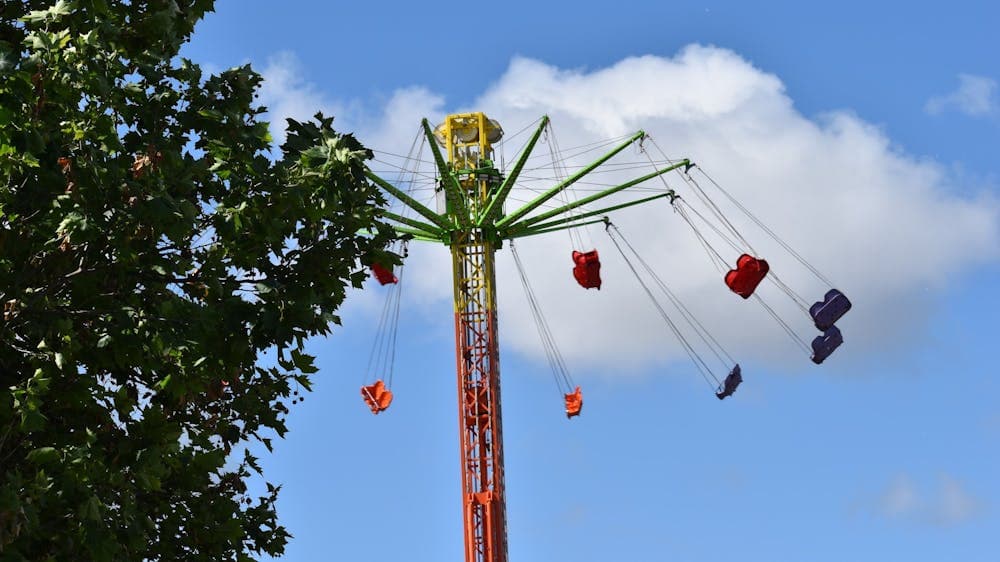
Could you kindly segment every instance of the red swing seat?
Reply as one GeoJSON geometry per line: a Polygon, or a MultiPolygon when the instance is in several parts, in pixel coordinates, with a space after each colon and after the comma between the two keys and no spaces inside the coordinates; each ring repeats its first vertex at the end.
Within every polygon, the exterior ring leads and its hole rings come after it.
{"type": "Polygon", "coordinates": [[[600,261],[597,249],[587,252],[572,251],[572,259],[574,263],[573,273],[574,277],[579,284],[586,289],[595,288],[599,290],[602,284],[600,276],[600,261]]]}
{"type": "Polygon", "coordinates": [[[725,276],[725,283],[732,291],[745,299],[749,298],[760,283],[769,271],[769,264],[764,260],[759,258],[755,258],[747,254],[742,254],[738,259],[736,269],[730,270],[725,276]]]}
{"type": "Polygon", "coordinates": [[[381,285],[394,284],[398,283],[398,279],[394,274],[392,270],[376,263],[371,266],[371,269],[374,275],[381,285]]]}

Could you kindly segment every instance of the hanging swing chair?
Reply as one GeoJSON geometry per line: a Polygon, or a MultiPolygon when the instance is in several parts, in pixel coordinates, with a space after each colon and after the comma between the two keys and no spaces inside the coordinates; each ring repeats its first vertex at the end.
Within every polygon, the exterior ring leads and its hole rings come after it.
{"type": "Polygon", "coordinates": [[[580,414],[582,409],[583,403],[581,388],[577,385],[572,393],[565,394],[565,409],[568,420],[580,414]]]}
{"type": "Polygon", "coordinates": [[[384,286],[388,284],[394,284],[398,283],[398,279],[391,269],[376,263],[371,265],[371,270],[379,283],[384,286]]]}
{"type": "MultiPolygon", "coordinates": [[[[577,283],[585,289],[595,289],[600,290],[602,283],[600,272],[601,265],[598,250],[594,249],[587,251],[581,251],[588,246],[584,244],[583,236],[575,229],[567,229],[572,248],[571,257],[573,264],[572,274],[577,283]]],[[[555,135],[550,133],[552,126],[550,121],[545,130],[545,141],[548,145],[552,168],[555,172],[555,179],[559,182],[563,182],[568,176],[565,164],[565,159],[559,148],[555,135]]],[[[576,199],[574,187],[570,187],[558,195],[563,205],[568,205],[571,201],[576,199]]],[[[578,211],[569,210],[569,217],[579,216],[578,211]]],[[[594,247],[591,242],[590,247],[594,247]]]]}
{"type": "MultiPolygon", "coordinates": [[[[676,212],[688,223],[716,266],[726,266],[723,258],[695,224],[689,212],[706,224],[725,242],[735,249],[748,248],[751,253],[743,253],[737,260],[736,268],[728,271],[724,277],[726,285],[735,293],[746,299],[753,296],[805,352],[810,353],[810,347],[773,308],[754,292],[771,270],[767,261],[751,254],[753,250],[747,241],[686,169],[681,175],[697,197],[714,217],[713,222],[679,197],[671,198],[671,204],[676,212]]],[[[824,333],[812,341],[810,359],[819,365],[844,342],[842,336],[834,324],[851,309],[851,302],[839,289],[830,288],[821,300],[811,305],[772,272],[768,278],[811,318],[816,328],[824,333]]],[[[752,221],[829,288],[834,285],[813,266],[709,176],[697,166],[692,166],[752,221]]]]}
{"type": "MultiPolygon", "coordinates": [[[[834,324],[851,309],[852,304],[845,294],[838,289],[830,288],[821,299],[811,305],[775,276],[771,276],[776,285],[808,313],[816,328],[823,333],[812,340],[812,361],[819,365],[836,349],[844,342],[840,331],[834,324]]],[[[818,279],[828,287],[833,287],[833,283],[761,221],[709,176],[699,168],[699,173],[706,178],[726,197],[759,227],[818,279]]],[[[699,193],[707,197],[695,181],[689,177],[691,183],[699,193]]]]}
{"type": "Polygon", "coordinates": [[[374,384],[361,387],[361,394],[365,402],[374,414],[376,415],[385,410],[390,406],[393,398],[393,394],[389,389],[385,387],[383,380],[379,379],[374,384]]]}
{"type": "Polygon", "coordinates": [[[510,247],[522,286],[525,292],[531,312],[557,387],[564,400],[565,412],[568,420],[578,416],[582,412],[583,400],[581,386],[575,385],[542,311],[538,300],[530,284],[522,262],[512,239],[510,247]]]}
{"type": "Polygon", "coordinates": [[[742,381],[740,364],[736,364],[719,387],[716,393],[717,398],[721,400],[733,394],[742,381]]]}
{"type": "Polygon", "coordinates": [[[749,298],[768,272],[769,268],[768,262],[763,259],[753,257],[747,254],[743,254],[738,258],[736,269],[731,270],[726,274],[724,279],[727,286],[735,293],[745,299],[749,298]]]}
{"type": "Polygon", "coordinates": [[[600,290],[602,282],[600,275],[600,270],[601,266],[598,252],[596,249],[586,252],[572,251],[572,259],[574,263],[573,271],[573,275],[576,280],[583,288],[588,289],[595,288],[600,290]]]}
{"type": "Polygon", "coordinates": [[[642,257],[616,226],[605,217],[606,231],[617,250],[663,320],[673,333],[707,383],[716,391],[716,395],[720,400],[732,395],[742,381],[741,368],[717,340],[691,312],[642,257]],[[711,368],[688,338],[654,294],[644,277],[652,281],[685,321],[689,332],[694,332],[705,346],[722,365],[730,364],[735,365],[721,384],[711,368]],[[634,262],[638,263],[646,275],[641,274],[634,262]]]}
{"type": "Polygon", "coordinates": [[[820,364],[834,352],[844,341],[840,330],[835,326],[830,326],[821,336],[817,336],[811,343],[813,351],[811,359],[815,364],[820,364]]]}
{"type": "MultiPolygon", "coordinates": [[[[399,277],[390,269],[376,263],[371,266],[372,272],[381,285],[389,285],[369,359],[367,370],[360,391],[363,400],[374,416],[384,411],[391,405],[394,396],[389,387],[392,383],[400,312],[402,286],[400,282],[403,272],[403,264],[398,269],[399,277]],[[383,375],[384,379],[376,375],[383,375]]],[[[404,240],[398,249],[401,257],[405,259],[408,253],[407,244],[404,240]]]]}
{"type": "Polygon", "coordinates": [[[846,296],[840,291],[836,289],[832,289],[827,292],[822,300],[815,303],[810,307],[809,312],[817,329],[821,331],[825,331],[832,327],[836,321],[849,311],[852,305],[846,296]]]}

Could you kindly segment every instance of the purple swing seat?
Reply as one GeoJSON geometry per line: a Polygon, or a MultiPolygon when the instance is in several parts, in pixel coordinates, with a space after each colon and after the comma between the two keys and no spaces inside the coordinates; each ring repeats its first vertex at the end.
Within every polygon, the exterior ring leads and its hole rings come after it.
{"type": "Polygon", "coordinates": [[[810,307],[809,312],[814,321],[816,328],[824,332],[834,325],[835,322],[851,309],[851,302],[843,293],[836,289],[832,289],[827,292],[822,300],[815,303],[810,307]]]}
{"type": "Polygon", "coordinates": [[[724,381],[722,386],[717,390],[716,395],[720,400],[732,395],[742,381],[740,364],[736,364],[724,381]]]}
{"type": "Polygon", "coordinates": [[[821,364],[838,347],[843,343],[843,338],[839,329],[834,326],[830,326],[821,336],[817,336],[812,342],[813,353],[812,360],[815,364],[821,364]]]}

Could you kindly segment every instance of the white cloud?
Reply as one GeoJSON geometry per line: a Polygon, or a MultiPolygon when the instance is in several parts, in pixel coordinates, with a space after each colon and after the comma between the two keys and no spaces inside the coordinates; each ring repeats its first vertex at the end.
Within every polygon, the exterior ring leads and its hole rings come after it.
{"type": "MultiPolygon", "coordinates": [[[[562,69],[521,57],[468,108],[446,107],[443,98],[420,88],[401,89],[388,101],[381,119],[367,120],[356,133],[370,148],[406,155],[424,117],[437,124],[447,112],[482,110],[503,125],[508,135],[496,158],[509,168],[528,133],[514,135],[545,113],[552,118],[554,135],[573,166],[581,166],[600,153],[573,156],[574,147],[644,129],[670,158],[692,158],[850,296],[855,308],[839,322],[846,344],[829,361],[847,361],[902,341],[918,330],[934,308],[934,292],[977,264],[996,259],[1000,240],[997,202],[986,196],[958,197],[961,188],[943,166],[902,153],[882,131],[849,112],[836,110],[815,121],[798,113],[777,76],[763,72],[733,52],[712,47],[690,46],[672,58],[650,56],[626,59],[610,67],[590,71],[562,69]]],[[[570,238],[563,232],[518,241],[518,248],[553,331],[574,372],[586,367],[615,375],[684,358],[683,351],[657,315],[599,226],[583,232],[583,240],[601,250],[603,290],[586,292],[571,280],[570,238]]],[[[794,365],[798,371],[814,367],[760,307],[729,292],[685,223],[663,201],[613,215],[613,220],[728,351],[742,362],[794,365]]],[[[507,247],[497,255],[501,337],[506,347],[540,359],[544,357],[507,247]]],[[[443,322],[450,322],[450,260],[445,247],[419,244],[413,248],[406,274],[413,288],[405,293],[439,309],[443,322]]],[[[819,299],[827,288],[734,209],[723,208],[771,265],[773,271],[810,301],[819,299]]],[[[270,93],[272,107],[297,108],[324,98],[298,74],[270,93]]],[[[760,292],[807,342],[817,333],[806,315],[789,299],[765,283],[760,292]]],[[[615,183],[650,171],[646,168],[595,175],[599,182],[615,183]]],[[[428,181],[415,194],[432,207],[433,170],[424,166],[428,181]]],[[[647,156],[629,148],[614,161],[641,163],[647,156]]],[[[666,179],[689,201],[695,198],[678,177],[671,175],[666,179]]],[[[392,182],[406,179],[376,162],[392,182]]],[[[533,194],[521,187],[511,197],[524,201],[533,194]]],[[[546,166],[544,143],[539,143],[540,159],[531,166],[546,166]]],[[[719,245],[726,259],[734,263],[738,253],[719,245]]],[[[573,196],[582,197],[593,186],[582,185],[573,196]]],[[[549,174],[540,168],[522,176],[549,174]]],[[[551,179],[529,187],[552,185],[551,179]]],[[[427,147],[421,160],[431,161],[427,147]]]]}
{"type": "Polygon", "coordinates": [[[307,72],[296,56],[290,52],[282,52],[268,58],[261,74],[265,80],[260,91],[260,103],[268,108],[267,118],[271,123],[271,133],[275,140],[276,147],[285,141],[286,119],[290,118],[300,121],[310,120],[319,110],[328,116],[341,115],[351,104],[338,103],[319,90],[307,78],[307,72]]]}
{"type": "Polygon", "coordinates": [[[938,508],[935,514],[937,521],[944,524],[957,524],[974,517],[982,511],[982,502],[966,491],[957,480],[947,476],[942,477],[938,508]]]}
{"type": "Polygon", "coordinates": [[[903,520],[947,526],[963,523],[981,514],[985,507],[982,501],[972,495],[952,476],[945,474],[940,475],[937,489],[930,492],[919,489],[908,474],[899,474],[889,485],[877,501],[877,512],[884,517],[897,520],[903,520]]]}
{"type": "Polygon", "coordinates": [[[973,117],[984,116],[996,113],[998,108],[997,89],[997,81],[988,77],[966,74],[959,74],[959,85],[957,89],[949,94],[933,97],[925,104],[925,110],[930,114],[935,115],[950,110],[954,110],[973,117]]]}
{"type": "Polygon", "coordinates": [[[919,510],[920,505],[915,488],[910,478],[905,475],[899,475],[892,481],[880,500],[881,511],[886,515],[892,517],[896,517],[908,515],[914,513],[919,510]]]}

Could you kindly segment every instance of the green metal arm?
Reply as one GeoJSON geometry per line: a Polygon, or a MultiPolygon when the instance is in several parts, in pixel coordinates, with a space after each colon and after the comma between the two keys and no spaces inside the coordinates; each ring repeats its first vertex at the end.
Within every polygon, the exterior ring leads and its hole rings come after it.
{"type": "Polygon", "coordinates": [[[577,224],[566,224],[569,223],[575,223],[594,216],[606,215],[611,212],[663,198],[673,198],[677,197],[673,191],[670,191],[652,196],[604,208],[598,210],[564,218],[542,224],[536,224],[517,231],[512,230],[510,236],[513,237],[520,237],[527,236],[538,233],[550,232],[552,228],[564,225],[568,228],[570,228],[584,224],[592,224],[592,222],[577,224]]]}
{"type": "Polygon", "coordinates": [[[541,230],[524,231],[512,234],[506,237],[509,239],[531,236],[550,233],[588,225],[602,223],[604,222],[604,218],[558,226],[541,230]]]}
{"type": "Polygon", "coordinates": [[[499,213],[505,200],[518,178],[522,169],[530,155],[537,141],[549,122],[549,116],[543,116],[539,126],[523,150],[511,172],[504,180],[476,222],[478,227],[490,221],[499,213]]]}
{"type": "Polygon", "coordinates": [[[442,217],[392,185],[369,170],[366,170],[366,176],[386,191],[397,198],[412,209],[426,218],[441,229],[447,230],[450,226],[442,217]]]}
{"type": "Polygon", "coordinates": [[[497,221],[496,228],[502,228],[521,218],[564,190],[609,159],[646,135],[644,131],[639,131],[623,143],[590,164],[569,178],[527,203],[519,209],[497,221]]]}
{"type": "MultiPolygon", "coordinates": [[[[390,224],[388,226],[398,233],[407,235],[418,240],[434,242],[442,242],[441,238],[436,237],[430,233],[418,229],[410,228],[398,225],[390,224]]],[[[357,235],[374,236],[375,232],[370,229],[362,229],[355,232],[357,235]]]]}
{"type": "Polygon", "coordinates": [[[573,209],[604,198],[618,192],[668,172],[687,165],[690,160],[684,159],[670,166],[611,188],[601,192],[581,199],[540,215],[526,219],[519,223],[512,225],[508,230],[512,232],[523,229],[533,224],[558,215],[573,209]]]}
{"type": "MultiPolygon", "coordinates": [[[[412,219],[387,211],[383,213],[386,218],[417,229],[424,231],[429,234],[440,237],[443,231],[437,227],[433,225],[412,219]]],[[[396,224],[392,226],[396,229],[396,224]]]]}
{"type": "Polygon", "coordinates": [[[428,120],[424,118],[421,123],[426,137],[427,138],[445,190],[446,199],[451,205],[455,215],[459,217],[462,224],[467,224],[468,220],[468,213],[466,203],[462,194],[462,190],[441,153],[428,120]]]}
{"type": "Polygon", "coordinates": [[[421,241],[442,243],[442,237],[419,229],[410,228],[398,225],[391,225],[392,228],[399,233],[412,235],[414,239],[421,241]]]}

